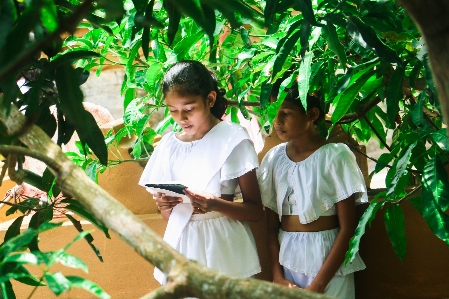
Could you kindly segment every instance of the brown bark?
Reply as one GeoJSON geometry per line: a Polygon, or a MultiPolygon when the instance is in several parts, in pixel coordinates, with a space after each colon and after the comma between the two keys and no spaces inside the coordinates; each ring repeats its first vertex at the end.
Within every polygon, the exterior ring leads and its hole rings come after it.
{"type": "MultiPolygon", "coordinates": [[[[285,288],[266,281],[251,279],[240,279],[224,275],[204,267],[195,262],[190,261],[173,249],[139,219],[114,198],[87,177],[83,170],[70,161],[56,144],[38,127],[33,125],[19,138],[34,153],[28,153],[37,157],[47,156],[41,160],[46,160],[57,179],[58,187],[66,194],[76,199],[91,213],[113,231],[130,246],[143,257],[168,275],[168,283],[145,297],[146,298],[180,298],[190,296],[200,297],[204,299],[232,298],[255,299],[270,297],[275,298],[330,298],[330,297],[301,290],[285,288]]],[[[19,133],[26,123],[26,118],[12,104],[10,114],[6,113],[5,109],[0,108],[0,119],[11,134],[19,133]]],[[[3,99],[0,95],[0,106],[4,108],[1,104],[3,99]]],[[[10,147],[9,152],[15,149],[10,147]]]]}
{"type": "Polygon", "coordinates": [[[430,1],[422,0],[398,0],[399,4],[405,8],[419,29],[424,39],[434,80],[438,94],[442,114],[446,124],[449,116],[449,51],[449,0],[434,0],[430,1]]]}

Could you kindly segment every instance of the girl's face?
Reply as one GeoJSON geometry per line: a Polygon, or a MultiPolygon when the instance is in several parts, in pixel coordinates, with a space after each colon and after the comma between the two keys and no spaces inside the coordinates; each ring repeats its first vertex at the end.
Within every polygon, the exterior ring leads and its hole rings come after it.
{"type": "Polygon", "coordinates": [[[306,134],[310,133],[314,126],[314,120],[319,116],[315,116],[316,112],[312,110],[307,114],[300,110],[298,106],[288,101],[284,101],[278,111],[276,118],[274,122],[274,128],[282,141],[288,141],[292,139],[299,139],[306,134]]]}
{"type": "Polygon", "coordinates": [[[171,90],[165,94],[165,102],[169,109],[171,115],[177,124],[181,126],[187,135],[200,135],[209,130],[209,121],[214,117],[209,108],[215,103],[216,94],[213,90],[205,101],[200,95],[181,95],[175,90],[171,90]]]}

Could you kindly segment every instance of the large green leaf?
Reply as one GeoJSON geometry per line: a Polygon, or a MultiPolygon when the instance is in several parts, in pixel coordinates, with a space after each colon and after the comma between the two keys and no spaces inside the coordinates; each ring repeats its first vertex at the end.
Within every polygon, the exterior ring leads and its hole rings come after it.
{"type": "Polygon", "coordinates": [[[378,37],[375,31],[369,26],[365,24],[362,20],[355,16],[351,16],[348,20],[347,25],[347,32],[353,39],[358,41],[360,45],[366,48],[374,50],[378,56],[391,63],[397,63],[399,66],[402,62],[398,56],[395,51],[383,43],[378,37]]]}
{"type": "Polygon", "coordinates": [[[182,39],[174,46],[173,50],[174,52],[177,56],[178,60],[182,60],[188,57],[188,53],[191,48],[204,36],[204,33],[200,31],[200,32],[197,33],[191,36],[187,36],[182,39]]]}
{"type": "Polygon", "coordinates": [[[12,285],[10,281],[6,281],[2,283],[1,282],[1,287],[2,291],[3,299],[16,299],[15,293],[13,289],[12,285]]]}
{"type": "Polygon", "coordinates": [[[297,82],[298,80],[298,86],[299,98],[301,101],[302,105],[307,112],[307,98],[309,91],[310,80],[311,72],[311,66],[313,54],[313,52],[307,52],[305,55],[304,59],[302,60],[299,68],[298,77],[297,82]]]}
{"type": "Polygon", "coordinates": [[[51,61],[49,65],[49,69],[55,69],[65,64],[74,62],[81,59],[84,59],[97,57],[101,57],[101,55],[97,53],[92,51],[82,50],[74,50],[69,52],[68,52],[58,56],[51,61]]]}
{"type": "Polygon", "coordinates": [[[404,260],[406,251],[406,244],[405,225],[404,214],[402,209],[398,204],[393,204],[388,206],[385,212],[384,222],[386,227],[387,233],[394,250],[399,259],[404,260]]]}
{"type": "Polygon", "coordinates": [[[420,94],[418,102],[413,106],[412,111],[411,113],[413,122],[419,129],[425,130],[429,127],[424,117],[423,108],[425,103],[426,97],[426,92],[424,91],[420,94]]]}
{"type": "Polygon", "coordinates": [[[44,276],[48,286],[53,293],[58,296],[59,295],[71,289],[72,285],[70,281],[60,272],[52,273],[48,273],[48,272],[44,274],[44,276]]]}
{"type": "Polygon", "coordinates": [[[356,80],[353,84],[349,86],[341,93],[337,96],[334,100],[335,109],[331,117],[332,124],[338,122],[343,115],[347,112],[356,98],[366,82],[372,77],[375,76],[375,70],[373,70],[364,74],[356,80]]]}
{"type": "MultiPolygon", "coordinates": [[[[45,223],[47,223],[52,220],[53,216],[53,210],[50,206],[49,208],[46,203],[42,206],[44,207],[47,206],[45,209],[38,210],[31,218],[29,223],[29,227],[37,230],[38,229],[45,223]]],[[[28,246],[31,251],[39,251],[38,241],[38,237],[36,236],[29,242],[28,246]]]]}
{"type": "Polygon", "coordinates": [[[396,171],[393,177],[391,182],[388,186],[387,191],[387,198],[390,199],[395,197],[395,191],[401,178],[404,174],[406,170],[408,164],[410,160],[412,150],[416,146],[417,142],[414,142],[408,146],[407,150],[405,150],[403,154],[400,158],[396,160],[395,167],[391,169],[396,171]]]}
{"type": "Polygon", "coordinates": [[[43,0],[43,5],[41,9],[41,21],[44,27],[50,32],[52,32],[56,30],[58,26],[58,22],[57,9],[55,4],[54,1],[50,0],[43,0]]]}
{"type": "Polygon", "coordinates": [[[43,286],[46,284],[34,276],[23,266],[19,264],[15,263],[4,263],[2,266],[2,272],[5,273],[13,273],[14,277],[11,278],[24,284],[32,286],[43,286]]]}
{"type": "Polygon", "coordinates": [[[112,297],[103,290],[96,284],[86,279],[74,276],[66,276],[67,279],[71,282],[72,286],[80,288],[85,290],[93,294],[97,297],[103,299],[108,299],[112,297]]]}
{"type": "Polygon", "coordinates": [[[431,138],[438,146],[442,150],[447,153],[449,153],[449,139],[447,135],[447,129],[445,128],[443,128],[435,132],[430,133],[430,136],[431,138]]]}
{"type": "Polygon", "coordinates": [[[25,216],[19,216],[21,217],[17,217],[14,221],[8,228],[5,234],[4,241],[5,242],[12,238],[13,238],[19,235],[20,233],[20,228],[22,224],[24,217],[25,216]]]}
{"type": "MultiPolygon", "coordinates": [[[[351,238],[348,251],[346,253],[345,264],[350,263],[354,260],[357,252],[359,251],[360,241],[365,232],[367,225],[374,219],[376,214],[378,210],[382,207],[383,203],[373,200],[367,208],[363,214],[357,226],[354,236],[351,238]]],[[[382,195],[380,192],[375,198],[376,199],[382,195]]]]}
{"type": "Polygon", "coordinates": [[[16,21],[18,16],[17,15],[16,7],[14,5],[14,1],[10,0],[5,0],[0,2],[0,28],[2,28],[2,30],[0,30],[0,50],[6,42],[6,38],[8,34],[13,27],[14,22],[16,21]]]}
{"type": "Polygon", "coordinates": [[[397,115],[399,111],[399,102],[403,95],[403,83],[405,72],[405,68],[398,66],[395,71],[391,77],[388,87],[386,99],[388,120],[390,124],[390,128],[394,128],[397,115]]]}
{"type": "Polygon", "coordinates": [[[92,150],[103,165],[107,165],[108,157],[107,149],[105,144],[103,135],[94,118],[90,113],[85,110],[82,103],[83,95],[77,82],[79,82],[79,78],[75,70],[68,64],[64,64],[56,69],[56,84],[60,99],[60,107],[68,121],[74,125],[82,142],[87,144],[92,150]]]}
{"type": "Polygon", "coordinates": [[[335,26],[330,22],[327,22],[326,27],[325,25],[322,29],[323,31],[323,35],[326,40],[329,47],[337,56],[341,66],[344,69],[346,69],[346,55],[345,50],[339,39],[335,26]]]}
{"type": "Polygon", "coordinates": [[[176,2],[173,0],[164,0],[163,3],[164,7],[168,14],[169,19],[169,23],[167,32],[168,44],[170,45],[172,44],[179,27],[180,20],[182,15],[177,8],[174,2],[176,2]]]}
{"type": "Polygon", "coordinates": [[[438,158],[434,157],[429,160],[424,169],[422,180],[423,180],[422,201],[422,213],[427,223],[436,236],[445,242],[449,247],[449,217],[445,212],[449,206],[449,190],[447,174],[441,162],[438,158]]]}
{"type": "Polygon", "coordinates": [[[322,26],[322,24],[318,23],[315,18],[314,12],[312,6],[312,1],[310,0],[294,0],[295,2],[299,7],[302,14],[307,21],[311,24],[315,26],[322,26]]]}

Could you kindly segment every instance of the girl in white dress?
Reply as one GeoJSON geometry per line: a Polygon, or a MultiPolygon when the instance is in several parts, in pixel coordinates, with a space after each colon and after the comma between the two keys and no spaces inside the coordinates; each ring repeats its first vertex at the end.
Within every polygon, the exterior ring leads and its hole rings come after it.
{"type": "MultiPolygon", "coordinates": [[[[164,240],[188,258],[195,260],[208,267],[226,274],[242,277],[250,277],[261,271],[260,265],[253,235],[245,221],[258,221],[263,217],[263,212],[256,172],[258,161],[253,145],[245,129],[239,125],[221,120],[227,105],[223,90],[218,89],[216,78],[204,65],[196,61],[181,61],[170,67],[163,79],[162,85],[165,102],[174,120],[183,130],[178,133],[170,132],[162,138],[151,157],[139,182],[143,186],[147,183],[157,182],[178,181],[183,182],[188,188],[184,190],[191,203],[183,203],[182,198],[165,196],[161,193],[154,193],[153,196],[162,215],[168,222],[164,240]],[[243,198],[243,202],[233,202],[236,187],[239,187],[243,198]]],[[[161,284],[165,283],[165,276],[157,269],[154,276],[161,284]]]]}
{"type": "Polygon", "coordinates": [[[307,96],[307,113],[300,102],[297,85],[288,90],[288,94],[279,110],[273,125],[281,140],[286,141],[270,150],[265,156],[261,164],[258,176],[263,203],[266,207],[268,248],[274,282],[291,287],[298,287],[344,299],[350,299],[355,297],[353,272],[364,269],[365,265],[358,254],[351,264],[343,264],[348,245],[357,225],[355,208],[356,203],[367,202],[366,188],[363,176],[350,149],[343,143],[328,143],[319,133],[315,125],[325,117],[317,97],[307,96]]]}

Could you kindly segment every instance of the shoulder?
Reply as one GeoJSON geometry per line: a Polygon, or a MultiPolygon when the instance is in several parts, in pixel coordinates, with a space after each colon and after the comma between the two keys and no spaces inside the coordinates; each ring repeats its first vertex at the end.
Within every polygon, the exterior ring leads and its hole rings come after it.
{"type": "Polygon", "coordinates": [[[283,157],[283,153],[285,152],[285,147],[287,143],[282,143],[280,144],[275,146],[268,151],[263,158],[261,164],[261,169],[266,169],[266,168],[274,165],[279,159],[283,157]]]}
{"type": "Polygon", "coordinates": [[[336,160],[349,158],[354,157],[354,155],[350,149],[346,144],[342,143],[329,143],[322,147],[321,155],[326,157],[326,159],[338,158],[336,160]]]}

